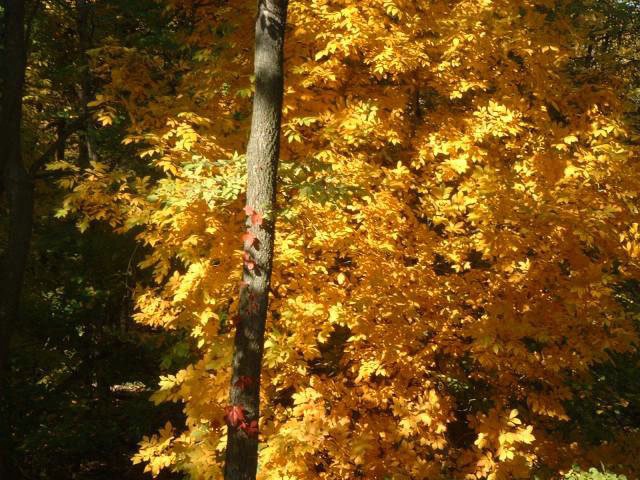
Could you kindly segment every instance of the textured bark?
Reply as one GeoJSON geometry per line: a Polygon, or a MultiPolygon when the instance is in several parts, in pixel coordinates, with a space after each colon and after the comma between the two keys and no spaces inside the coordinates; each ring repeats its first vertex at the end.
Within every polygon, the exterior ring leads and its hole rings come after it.
{"type": "Polygon", "coordinates": [[[238,422],[228,421],[229,430],[225,466],[225,480],[247,480],[256,478],[258,454],[258,444],[257,423],[259,416],[260,377],[273,255],[275,228],[275,198],[280,136],[281,115],[283,95],[283,50],[287,8],[287,0],[259,0],[255,31],[255,90],[250,138],[247,151],[247,166],[248,172],[247,195],[248,230],[257,238],[254,242],[246,241],[244,246],[245,258],[239,313],[236,329],[230,399],[231,407],[242,408],[245,420],[238,422]],[[257,219],[263,217],[262,226],[257,219]]]}
{"type": "Polygon", "coordinates": [[[25,16],[24,0],[5,0],[5,59],[0,126],[0,170],[2,174],[3,200],[2,211],[8,215],[3,241],[4,251],[0,260],[1,271],[0,284],[0,478],[15,478],[11,460],[11,420],[9,383],[9,349],[11,337],[18,318],[19,303],[31,236],[33,203],[33,183],[23,163],[21,148],[22,101],[26,63],[25,16]]]}

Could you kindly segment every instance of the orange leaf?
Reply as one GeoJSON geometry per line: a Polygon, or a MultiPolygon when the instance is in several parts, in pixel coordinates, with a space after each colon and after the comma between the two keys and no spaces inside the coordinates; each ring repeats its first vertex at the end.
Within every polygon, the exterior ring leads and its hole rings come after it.
{"type": "Polygon", "coordinates": [[[255,213],[255,211],[252,206],[246,205],[243,209],[247,216],[250,216],[255,213]]]}
{"type": "Polygon", "coordinates": [[[256,237],[252,232],[248,231],[242,235],[242,241],[248,244],[249,245],[253,245],[256,239],[256,237]]]}
{"type": "Polygon", "coordinates": [[[262,225],[263,221],[263,218],[261,214],[257,212],[254,212],[251,216],[251,221],[252,225],[262,225]]]}

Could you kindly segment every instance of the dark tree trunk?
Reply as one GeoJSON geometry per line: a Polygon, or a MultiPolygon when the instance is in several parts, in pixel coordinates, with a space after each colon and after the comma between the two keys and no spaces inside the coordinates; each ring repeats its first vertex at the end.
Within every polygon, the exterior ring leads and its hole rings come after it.
{"type": "Polygon", "coordinates": [[[85,124],[80,132],[79,155],[79,165],[82,169],[88,167],[90,162],[97,160],[93,138],[93,127],[88,105],[93,99],[94,91],[89,58],[87,52],[93,47],[94,15],[93,6],[90,0],[76,0],[77,14],[77,25],[80,55],[81,74],[80,81],[78,88],[78,93],[81,115],[85,120],[85,124]]]}
{"type": "Polygon", "coordinates": [[[267,314],[275,232],[275,199],[277,171],[279,156],[280,130],[283,93],[283,50],[288,0],[259,0],[255,31],[255,91],[251,129],[246,159],[248,173],[247,196],[248,233],[245,237],[244,252],[243,284],[240,290],[240,305],[235,337],[229,411],[226,418],[229,427],[224,476],[226,480],[247,480],[256,478],[258,454],[258,432],[260,380],[266,318],[267,314]]]}
{"type": "Polygon", "coordinates": [[[21,291],[31,235],[33,203],[33,182],[23,163],[21,145],[22,100],[26,65],[25,10],[24,0],[5,0],[5,53],[4,78],[2,96],[2,108],[0,118],[0,154],[3,196],[2,211],[7,214],[3,243],[4,251],[0,260],[1,271],[0,284],[0,478],[10,479],[15,477],[12,466],[11,431],[11,397],[9,389],[9,350],[11,337],[18,318],[21,291]]]}
{"type": "Polygon", "coordinates": [[[55,153],[56,160],[65,160],[66,131],[66,122],[64,119],[60,119],[57,124],[57,136],[58,138],[56,148],[56,155],[55,153]]]}

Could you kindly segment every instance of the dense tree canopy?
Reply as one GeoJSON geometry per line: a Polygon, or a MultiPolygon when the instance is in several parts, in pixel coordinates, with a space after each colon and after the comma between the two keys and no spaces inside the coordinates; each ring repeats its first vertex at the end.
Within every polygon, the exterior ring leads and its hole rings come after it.
{"type": "MultiPolygon", "coordinates": [[[[29,44],[21,140],[36,192],[34,238],[23,301],[12,344],[12,408],[46,424],[39,413],[48,400],[67,423],[75,414],[59,406],[79,399],[69,381],[79,375],[97,394],[79,403],[102,405],[100,415],[140,444],[132,462],[153,475],[184,474],[193,479],[223,478],[227,429],[259,439],[258,479],[469,479],[562,478],[573,466],[600,467],[636,479],[640,474],[638,330],[640,263],[640,3],[620,0],[289,0],[285,37],[281,148],[275,207],[269,212],[247,200],[247,145],[260,77],[254,70],[256,0],[30,1],[25,21],[29,44]],[[248,390],[256,378],[231,372],[234,337],[246,317],[247,285],[256,265],[242,244],[259,247],[266,225],[275,226],[276,236],[262,369],[259,423],[242,423],[243,409],[229,401],[229,385],[248,390]],[[133,419],[114,420],[114,396],[125,389],[133,419]],[[39,398],[28,405],[18,401],[19,392],[36,390],[39,398]],[[145,384],[153,386],[152,405],[144,406],[145,384]]],[[[24,432],[30,424],[13,412],[15,458],[30,458],[65,431],[24,432]]],[[[44,478],[66,478],[41,460],[35,462],[44,478]]]]}

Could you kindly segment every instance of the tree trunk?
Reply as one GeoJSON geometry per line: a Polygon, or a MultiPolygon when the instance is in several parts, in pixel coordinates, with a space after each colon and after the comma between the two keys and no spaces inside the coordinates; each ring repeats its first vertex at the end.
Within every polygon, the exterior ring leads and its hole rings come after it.
{"type": "Polygon", "coordinates": [[[65,119],[59,119],[57,123],[57,141],[55,159],[62,161],[65,159],[66,132],[66,123],[65,119]]]}
{"type": "Polygon", "coordinates": [[[248,232],[244,237],[244,256],[243,281],[240,290],[240,304],[235,337],[230,398],[227,416],[228,434],[224,476],[226,480],[242,480],[255,479],[257,471],[260,376],[272,265],[275,230],[275,199],[277,171],[279,156],[280,130],[283,93],[283,50],[288,0],[258,0],[258,11],[255,29],[255,90],[251,129],[246,159],[248,175],[246,208],[248,232]]]}
{"type": "Polygon", "coordinates": [[[0,263],[2,268],[0,282],[0,478],[13,478],[11,438],[11,403],[9,369],[9,349],[11,337],[18,318],[21,292],[31,236],[33,204],[33,183],[23,163],[21,145],[22,102],[26,63],[25,8],[23,0],[5,0],[5,54],[4,79],[2,97],[2,108],[0,118],[0,155],[3,193],[4,199],[2,210],[7,213],[5,238],[2,242],[4,250],[0,263]]]}
{"type": "Polygon", "coordinates": [[[93,138],[93,127],[88,105],[93,99],[94,91],[90,68],[90,62],[87,52],[92,48],[93,42],[93,6],[90,0],[76,0],[77,14],[77,25],[81,64],[81,71],[80,84],[78,88],[78,93],[81,115],[85,120],[85,126],[80,130],[79,155],[78,163],[81,168],[87,168],[91,161],[97,160],[93,138]]]}

